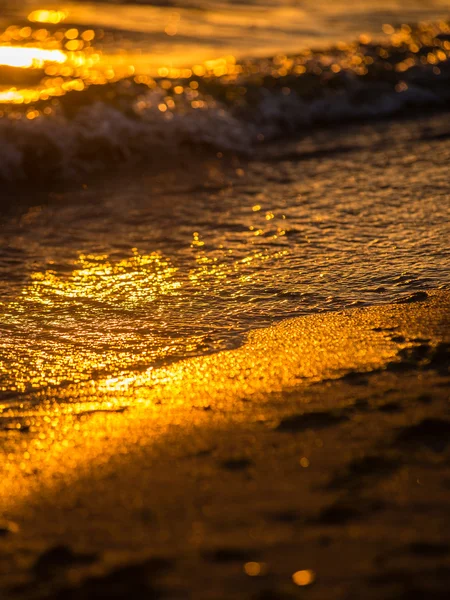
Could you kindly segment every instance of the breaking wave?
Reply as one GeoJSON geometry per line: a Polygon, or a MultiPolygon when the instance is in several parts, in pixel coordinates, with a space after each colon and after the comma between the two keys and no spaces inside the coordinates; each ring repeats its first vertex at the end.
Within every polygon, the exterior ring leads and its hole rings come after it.
{"type": "Polygon", "coordinates": [[[0,123],[0,178],[4,180],[72,179],[119,164],[170,156],[191,148],[211,149],[215,152],[251,153],[257,145],[284,136],[297,135],[315,126],[402,114],[427,108],[447,108],[450,100],[450,28],[444,23],[437,25],[406,26],[394,31],[387,41],[375,43],[363,37],[353,44],[343,44],[326,51],[306,51],[294,56],[280,56],[226,63],[228,59],[222,59],[225,68],[212,64],[200,74],[190,73],[190,77],[171,77],[170,72],[158,78],[131,77],[102,85],[92,85],[81,91],[70,91],[53,104],[52,111],[45,111],[46,102],[42,99],[30,106],[5,105],[0,123]]]}

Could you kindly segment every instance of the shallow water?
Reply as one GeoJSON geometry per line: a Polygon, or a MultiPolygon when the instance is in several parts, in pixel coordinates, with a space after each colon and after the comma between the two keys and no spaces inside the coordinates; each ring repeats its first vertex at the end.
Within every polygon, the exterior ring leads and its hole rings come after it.
{"type": "Polygon", "coordinates": [[[4,57],[0,135],[0,178],[25,185],[3,188],[0,257],[0,298],[2,335],[0,388],[5,399],[30,390],[116,375],[239,345],[248,331],[288,317],[361,305],[387,302],[421,289],[445,286],[449,284],[448,165],[450,151],[447,113],[420,118],[431,109],[445,111],[449,101],[450,27],[444,22],[409,26],[401,23],[445,18],[446,2],[364,2],[350,12],[343,2],[182,4],[178,6],[65,4],[43,13],[39,3],[8,4],[2,13],[5,27],[0,55],[4,57]],[[398,120],[370,125],[370,119],[396,114],[398,120]],[[329,50],[313,50],[339,41],[343,42],[329,50]],[[415,111],[415,119],[404,120],[405,111],[415,111]],[[349,125],[364,118],[369,125],[349,125]]]}
{"type": "Polygon", "coordinates": [[[449,286],[448,163],[450,156],[446,115],[433,118],[318,132],[300,142],[287,141],[267,147],[251,160],[196,159],[152,175],[141,171],[106,179],[82,189],[51,195],[51,200],[23,207],[3,221],[0,263],[2,286],[2,390],[5,398],[20,392],[63,383],[109,377],[187,357],[240,345],[246,332],[286,317],[391,301],[423,289],[449,286]]]}

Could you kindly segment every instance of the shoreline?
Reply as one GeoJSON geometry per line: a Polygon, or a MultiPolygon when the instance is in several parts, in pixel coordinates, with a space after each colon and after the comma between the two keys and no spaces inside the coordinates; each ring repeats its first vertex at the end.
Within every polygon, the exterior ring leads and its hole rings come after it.
{"type": "Polygon", "coordinates": [[[449,588],[448,559],[450,552],[448,501],[450,486],[450,418],[448,404],[450,321],[448,291],[413,294],[407,302],[300,317],[251,333],[244,346],[113,381],[105,380],[41,392],[20,401],[21,407],[2,402],[0,439],[3,446],[0,539],[0,588],[7,598],[194,598],[291,599],[301,592],[291,576],[300,570],[312,573],[307,592],[309,598],[444,598],[449,588]]]}

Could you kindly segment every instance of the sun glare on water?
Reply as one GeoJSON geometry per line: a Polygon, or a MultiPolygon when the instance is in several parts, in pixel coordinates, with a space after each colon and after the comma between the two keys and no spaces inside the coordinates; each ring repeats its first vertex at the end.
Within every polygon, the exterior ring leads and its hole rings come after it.
{"type": "MultiPolygon", "coordinates": [[[[319,88],[330,89],[329,82],[333,80],[339,88],[345,80],[339,74],[348,73],[351,80],[359,78],[383,77],[387,83],[392,79],[393,93],[401,94],[409,89],[407,79],[409,70],[431,67],[434,77],[441,74],[440,63],[446,64],[450,55],[449,26],[444,22],[434,25],[423,23],[415,30],[406,24],[396,28],[388,24],[383,25],[383,33],[391,39],[377,42],[365,33],[353,44],[340,42],[331,51],[315,53],[308,49],[294,55],[276,53],[271,60],[255,58],[248,63],[239,56],[243,50],[230,48],[230,52],[217,57],[219,47],[192,45],[177,40],[173,47],[162,44],[158,51],[145,51],[113,29],[108,30],[95,26],[88,8],[81,8],[78,14],[61,10],[35,10],[28,15],[28,24],[11,25],[0,33],[0,118],[33,120],[44,115],[61,114],[69,104],[73,107],[78,105],[77,95],[71,95],[72,101],[59,102],[59,98],[73,92],[81,92],[95,85],[100,99],[106,103],[124,103],[141,118],[157,109],[169,122],[179,110],[217,108],[215,93],[203,89],[202,81],[218,80],[218,88],[233,105],[251,105],[254,94],[247,93],[261,86],[266,78],[285,96],[304,95],[306,88],[303,81],[304,75],[312,76],[319,88]]],[[[154,13],[158,18],[147,33],[159,36],[180,37],[185,25],[188,29],[199,20],[190,13],[175,12],[160,8],[154,13]]]]}
{"type": "Polygon", "coordinates": [[[59,50],[47,50],[35,47],[26,47],[4,46],[0,48],[0,65],[18,68],[42,68],[46,62],[52,62],[61,64],[67,61],[67,55],[63,52],[59,50]]]}
{"type": "Polygon", "coordinates": [[[54,10],[36,10],[29,14],[28,19],[31,22],[42,23],[57,24],[63,21],[67,18],[68,14],[66,11],[54,10]]]}
{"type": "MultiPolygon", "coordinates": [[[[41,27],[37,29],[30,27],[9,26],[0,36],[0,104],[25,105],[64,95],[71,91],[81,91],[91,83],[104,83],[108,81],[103,69],[98,70],[97,66],[100,60],[101,53],[91,48],[91,43],[95,37],[95,32],[90,29],[80,31],[75,28],[60,30],[54,30],[41,27]]],[[[34,22],[55,24],[64,18],[56,11],[36,11],[29,16],[29,21],[34,22]]],[[[32,112],[27,114],[35,115],[35,111],[32,112]]]]}

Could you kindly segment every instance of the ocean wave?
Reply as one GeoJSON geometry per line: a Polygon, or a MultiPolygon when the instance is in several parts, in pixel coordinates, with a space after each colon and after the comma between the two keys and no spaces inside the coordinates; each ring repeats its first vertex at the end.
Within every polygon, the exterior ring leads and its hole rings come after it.
{"type": "Polygon", "coordinates": [[[426,107],[447,108],[450,100],[450,27],[442,23],[413,28],[406,26],[392,32],[389,41],[374,44],[363,36],[357,43],[337,46],[324,52],[307,51],[295,56],[283,56],[226,64],[226,59],[207,66],[201,74],[191,73],[189,77],[171,77],[171,73],[163,73],[158,79],[137,77],[69,92],[52,105],[52,111],[45,111],[46,102],[40,101],[31,106],[6,106],[0,124],[0,176],[3,180],[70,179],[81,177],[117,164],[173,156],[189,147],[208,148],[217,152],[250,153],[258,144],[288,135],[298,134],[315,126],[401,114],[426,107]]]}

